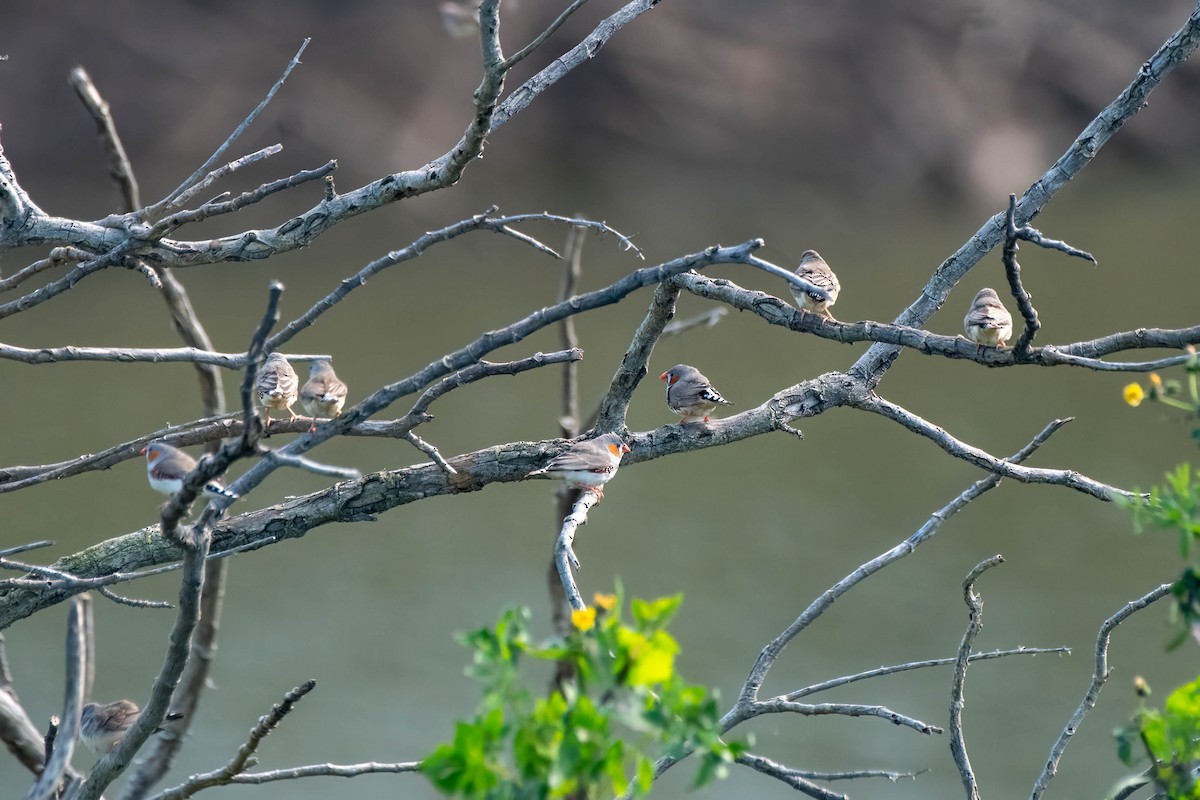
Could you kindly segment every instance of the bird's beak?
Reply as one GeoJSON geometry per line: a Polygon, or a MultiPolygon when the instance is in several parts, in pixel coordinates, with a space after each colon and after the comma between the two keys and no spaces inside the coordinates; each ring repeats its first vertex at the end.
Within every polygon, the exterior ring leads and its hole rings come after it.
{"type": "Polygon", "coordinates": [[[145,455],[146,453],[147,448],[143,446],[139,452],[140,455],[145,455]]]}
{"type": "Polygon", "coordinates": [[[660,380],[664,381],[668,381],[668,374],[667,372],[663,372],[659,377],[660,380]]]}
{"type": "Polygon", "coordinates": [[[626,453],[631,452],[631,448],[628,444],[622,443],[621,448],[621,453],[626,453]]]}

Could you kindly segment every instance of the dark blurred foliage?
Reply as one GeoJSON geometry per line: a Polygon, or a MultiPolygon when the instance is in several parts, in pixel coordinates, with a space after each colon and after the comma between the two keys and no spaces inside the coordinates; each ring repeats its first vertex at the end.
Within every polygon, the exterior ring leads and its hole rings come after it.
{"type": "MultiPolygon", "coordinates": [[[[536,153],[526,166],[568,167],[571,182],[603,193],[625,193],[644,176],[647,163],[676,166],[673,178],[724,191],[732,174],[761,191],[796,181],[841,189],[848,200],[882,207],[903,197],[944,202],[983,201],[989,208],[1016,186],[1011,178],[1033,179],[1068,146],[1075,134],[1127,84],[1145,58],[1181,23],[1189,3],[1138,4],[1109,0],[824,3],[769,0],[665,2],[614,38],[600,58],[576,71],[503,132],[505,153],[536,153]]],[[[189,164],[211,149],[258,100],[305,35],[315,38],[298,70],[258,131],[262,141],[283,141],[296,165],[340,158],[339,184],[347,187],[392,170],[416,167],[448,148],[465,125],[478,72],[477,46],[445,32],[434,0],[399,2],[128,2],[110,4],[8,2],[0,35],[0,113],[6,149],[21,171],[54,162],[56,171],[93,178],[98,162],[65,83],[68,68],[82,62],[113,105],[142,175],[183,155],[189,164]]],[[[1200,140],[1197,71],[1187,66],[1154,95],[1165,114],[1154,125],[1131,124],[1105,156],[1144,169],[1169,170],[1194,157],[1200,140]]],[[[502,33],[511,54],[549,22],[564,3],[524,0],[502,6],[502,33]]],[[[512,76],[510,90],[619,5],[594,0],[512,76]]]]}

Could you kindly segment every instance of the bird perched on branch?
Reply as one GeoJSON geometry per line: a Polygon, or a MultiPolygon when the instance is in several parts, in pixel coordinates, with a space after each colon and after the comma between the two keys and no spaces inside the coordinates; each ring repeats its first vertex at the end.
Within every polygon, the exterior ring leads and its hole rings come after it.
{"type": "Polygon", "coordinates": [[[603,498],[603,485],[613,478],[620,464],[623,454],[630,451],[630,447],[616,433],[609,433],[576,443],[566,451],[556,456],[544,467],[530,472],[527,477],[544,475],[566,481],[571,487],[593,490],[599,498],[603,498]]]}
{"type": "Polygon", "coordinates": [[[1000,300],[995,290],[985,287],[977,293],[964,320],[964,328],[968,339],[976,344],[978,356],[983,345],[1004,348],[1013,331],[1012,316],[1000,300]]]}
{"type": "MultiPolygon", "coordinates": [[[[131,700],[125,699],[106,704],[88,703],[81,710],[80,741],[93,752],[104,753],[116,746],[128,731],[136,722],[140,714],[140,708],[131,700]]],[[[183,714],[173,713],[167,715],[164,721],[174,721],[182,718],[183,714]]],[[[155,733],[164,730],[161,726],[155,729],[155,733]]]]}
{"type": "MultiPolygon", "coordinates": [[[[198,462],[188,454],[164,442],[156,441],[146,445],[140,452],[146,456],[148,481],[152,489],[167,495],[173,495],[182,488],[184,478],[196,468],[198,462]]],[[[219,479],[212,479],[204,486],[205,491],[232,499],[237,499],[238,495],[227,489],[219,479]]]]}
{"type": "Polygon", "coordinates": [[[685,424],[694,418],[702,418],[704,423],[708,423],[710,415],[718,405],[734,405],[720,394],[706,377],[691,365],[679,364],[660,375],[660,380],[666,381],[666,401],[670,410],[681,417],[680,425],[685,424]]]}
{"type": "Polygon", "coordinates": [[[258,402],[264,408],[265,424],[269,427],[271,410],[288,411],[291,420],[297,416],[291,408],[298,398],[299,379],[296,373],[283,354],[276,352],[271,354],[262,365],[256,377],[255,389],[258,402]]]}
{"type": "Polygon", "coordinates": [[[802,252],[800,263],[795,272],[796,275],[826,292],[829,299],[823,298],[819,295],[799,288],[794,284],[789,283],[789,287],[798,307],[802,313],[814,313],[832,321],[836,321],[828,309],[836,303],[841,287],[837,277],[822,257],[814,249],[802,252]]]}
{"type": "Polygon", "coordinates": [[[310,367],[310,377],[300,389],[299,397],[304,408],[313,421],[310,431],[315,430],[317,417],[330,418],[340,415],[347,398],[347,385],[337,377],[330,362],[322,359],[312,360],[310,367]]]}

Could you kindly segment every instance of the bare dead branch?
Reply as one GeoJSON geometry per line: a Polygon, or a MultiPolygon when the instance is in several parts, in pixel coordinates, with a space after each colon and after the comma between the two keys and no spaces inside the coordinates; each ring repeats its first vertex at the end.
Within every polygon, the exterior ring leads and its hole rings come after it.
{"type": "MultiPolygon", "coordinates": [[[[172,696],[185,667],[189,652],[189,641],[199,616],[205,560],[210,548],[211,538],[206,528],[198,526],[190,541],[180,541],[184,546],[183,574],[179,593],[178,610],[161,668],[154,681],[149,700],[143,706],[137,720],[111,751],[101,757],[87,777],[72,791],[67,800],[97,800],[112,781],[125,769],[134,755],[165,719],[172,696]]],[[[186,482],[183,492],[189,489],[186,482]]]]}
{"type": "MultiPolygon", "coordinates": [[[[974,483],[945,506],[932,514],[927,522],[912,535],[884,553],[861,565],[828,589],[808,606],[792,624],[766,645],[753,665],[734,705],[721,719],[721,731],[727,732],[751,717],[758,700],[758,693],[772,667],[789,643],[833,605],[837,599],[876,572],[906,556],[932,537],[944,522],[979,496],[999,484],[1000,476],[993,474],[974,483]]],[[[1055,420],[1045,427],[1030,442],[1008,459],[1012,464],[1024,461],[1069,420],[1055,420]]],[[[655,777],[659,776],[691,753],[687,752],[663,757],[655,763],[655,777]]],[[[764,702],[789,701],[819,689],[823,684],[816,685],[764,702]]],[[[849,683],[849,677],[835,680],[849,683]]],[[[639,452],[636,447],[630,456],[639,452]]]]}
{"type": "Polygon", "coordinates": [[[358,469],[354,468],[323,464],[302,456],[281,453],[276,450],[265,449],[264,457],[280,465],[300,469],[324,476],[332,477],[344,480],[354,480],[361,477],[361,473],[358,469]]]}
{"type": "MultiPolygon", "coordinates": [[[[154,219],[158,212],[179,206],[217,181],[227,177],[246,167],[266,160],[280,153],[283,149],[281,144],[274,144],[236,159],[216,169],[210,171],[197,182],[167,202],[167,205],[156,210],[150,210],[142,217],[148,221],[154,219]]],[[[143,238],[152,241],[161,238],[184,223],[189,217],[188,212],[181,212],[183,216],[176,214],[154,222],[143,238]]],[[[269,102],[270,94],[252,114],[256,114],[269,102]]],[[[295,60],[288,67],[289,71],[299,61],[295,60]]],[[[272,92],[281,85],[283,79],[272,88],[272,92]]],[[[215,201],[207,201],[204,206],[212,205],[215,201]]],[[[306,40],[301,50],[306,46],[309,40],[306,40]]]]}
{"type": "Polygon", "coordinates": [[[309,170],[303,170],[287,177],[261,185],[255,190],[244,192],[231,199],[219,201],[209,201],[194,210],[177,212],[162,220],[150,230],[150,237],[157,238],[172,233],[183,225],[234,212],[259,202],[276,193],[290,189],[312,181],[326,179],[337,167],[337,160],[331,160],[320,167],[309,170]]]}
{"type": "Polygon", "coordinates": [[[660,284],[657,288],[645,317],[637,329],[605,396],[601,401],[597,414],[594,429],[597,434],[623,430],[626,426],[626,415],[633,392],[647,373],[647,364],[655,345],[675,313],[676,302],[680,291],[673,281],[660,284]]]}
{"type": "MultiPolygon", "coordinates": [[[[578,370],[576,362],[566,362],[562,373],[560,431],[562,438],[573,438],[581,434],[579,403],[578,370]]],[[[565,262],[558,302],[565,302],[575,295],[582,271],[582,252],[586,229],[581,226],[572,226],[568,231],[564,249],[565,262]]],[[[566,317],[560,324],[560,340],[563,350],[580,349],[573,317],[566,317]]]]}
{"type": "Polygon", "coordinates": [[[419,450],[429,456],[433,462],[449,476],[457,475],[457,471],[446,461],[437,448],[420,437],[411,431],[405,434],[405,438],[419,450]]]}
{"type": "Polygon", "coordinates": [[[257,773],[245,773],[234,776],[229,783],[236,784],[262,784],[282,780],[289,780],[310,777],[356,777],[367,774],[419,772],[421,761],[391,763],[369,762],[359,764],[347,765],[321,764],[257,773]]]}
{"type": "Polygon", "coordinates": [[[154,609],[169,609],[173,607],[169,602],[163,601],[156,601],[133,598],[118,594],[103,586],[99,586],[96,590],[98,594],[100,594],[118,604],[135,608],[154,609]]]}
{"type": "MultiPolygon", "coordinates": [[[[781,696],[784,700],[795,700],[799,698],[863,680],[895,674],[915,669],[953,665],[957,662],[957,656],[931,659],[881,667],[854,674],[828,680],[793,691],[781,696]]],[[[1019,655],[1070,654],[1072,650],[1068,647],[1035,648],[1020,647],[1012,649],[991,651],[984,653],[977,652],[970,655],[967,661],[972,662],[1019,655]]]]}
{"type": "Polygon", "coordinates": [[[768,700],[754,702],[748,710],[749,718],[760,716],[765,714],[794,713],[806,716],[839,715],[852,717],[867,716],[876,717],[927,735],[944,733],[942,728],[902,714],[880,705],[840,703],[807,704],[792,702],[779,698],[773,698],[768,700]]]}
{"type": "Polygon", "coordinates": [[[553,559],[561,581],[566,599],[572,609],[581,610],[586,607],[574,580],[571,568],[580,569],[580,563],[573,549],[573,545],[577,529],[581,525],[586,524],[588,512],[599,500],[599,496],[594,490],[583,490],[574,505],[572,511],[564,520],[553,549],[553,559]]]}
{"type": "MultiPolygon", "coordinates": [[[[1200,42],[1200,5],[1196,5],[1184,23],[1138,70],[1131,83],[1087,125],[1064,154],[1023,194],[1017,206],[1016,221],[1023,225],[1043,210],[1052,197],[1088,164],[1125,123],[1147,105],[1147,98],[1163,79],[1190,56],[1200,42]]],[[[968,271],[1002,240],[1006,229],[1004,211],[995,214],[951,256],[939,266],[914,302],[894,320],[895,324],[916,328],[924,325],[946,301],[950,292],[968,271]]],[[[876,343],[856,362],[850,372],[866,381],[869,386],[875,386],[899,353],[895,345],[876,343]]]]}
{"type": "Polygon", "coordinates": [[[63,246],[53,248],[47,258],[41,259],[19,270],[8,278],[0,279],[0,291],[6,291],[10,290],[31,277],[45,270],[67,263],[88,261],[95,257],[95,254],[76,247],[63,246]]]}
{"type": "Polygon", "coordinates": [[[1040,353],[1044,363],[1048,365],[1059,363],[1075,365],[1099,371],[1122,372],[1151,372],[1189,363],[1194,357],[1187,354],[1148,361],[1134,362],[1110,362],[1095,358],[1071,355],[1060,351],[1055,347],[1047,345],[1041,349],[1040,353]]]}
{"type": "Polygon", "coordinates": [[[584,353],[579,347],[545,354],[540,352],[527,358],[504,362],[479,361],[450,375],[425,391],[404,417],[428,419],[428,409],[439,398],[450,391],[484,378],[503,375],[514,375],[543,366],[562,363],[569,364],[582,360],[584,353]]]}
{"type": "Polygon", "coordinates": [[[963,581],[964,599],[970,609],[969,624],[961,640],[952,680],[950,715],[950,748],[969,800],[978,800],[979,796],[977,781],[967,753],[962,722],[962,710],[965,705],[965,680],[973,644],[982,626],[982,599],[974,590],[974,584],[985,571],[1004,562],[1004,558],[999,554],[977,564],[963,581]]]}
{"type": "Polygon", "coordinates": [[[83,706],[83,688],[85,680],[85,649],[83,637],[81,603],[76,598],[68,613],[66,647],[65,694],[61,721],[57,736],[47,756],[44,770],[26,796],[27,800],[46,800],[57,796],[57,791],[69,765],[79,733],[80,717],[83,706]]]}
{"type": "Polygon", "coordinates": [[[104,149],[109,173],[118,188],[127,212],[140,207],[138,184],[119,136],[108,104],[100,94],[87,71],[81,66],[76,66],[70,73],[69,82],[86,109],[96,123],[101,144],[104,149]]]}
{"type": "Polygon", "coordinates": [[[192,776],[183,784],[155,795],[154,800],[185,800],[203,789],[231,783],[234,776],[253,766],[253,756],[262,740],[274,730],[291,710],[304,696],[315,688],[316,680],[310,680],[288,692],[283,701],[273,706],[270,713],[261,717],[250,733],[249,738],[239,748],[232,759],[221,769],[208,773],[192,776]]]}
{"type": "MultiPolygon", "coordinates": [[[[830,321],[801,314],[787,302],[765,292],[744,289],[728,280],[714,280],[701,275],[682,274],[675,281],[683,288],[695,295],[725,303],[738,310],[751,312],[771,324],[842,343],[873,342],[899,346],[925,354],[973,361],[991,367],[1009,367],[1028,364],[1040,366],[1072,365],[1101,370],[1126,370],[1120,363],[1106,362],[1095,363],[1072,355],[1094,358],[1128,350],[1154,347],[1182,349],[1189,344],[1200,344],[1200,326],[1178,329],[1140,329],[1112,334],[1099,339],[1062,345],[1049,345],[1032,349],[1026,357],[1018,360],[1013,349],[986,348],[981,354],[975,345],[960,335],[948,336],[917,328],[868,320],[856,322],[830,321]]],[[[1126,371],[1146,371],[1134,365],[1126,371]]]]}
{"type": "Polygon", "coordinates": [[[197,183],[221,159],[223,155],[269,104],[296,66],[300,63],[299,59],[311,40],[306,38],[281,75],[258,106],[252,111],[217,150],[190,176],[179,186],[158,203],[145,210],[140,216],[145,220],[152,220],[180,205],[190,196],[188,192],[190,187],[195,187],[197,183]]]}
{"type": "MultiPolygon", "coordinates": [[[[515,234],[510,225],[533,220],[543,220],[579,226],[586,226],[605,233],[612,233],[628,248],[633,248],[632,242],[622,234],[609,227],[605,223],[546,214],[525,214],[494,217],[496,209],[492,207],[484,212],[436,231],[426,233],[401,250],[391,252],[365,266],[353,277],[342,280],[336,289],[318,302],[304,314],[286,325],[268,341],[268,349],[277,350],[299,332],[309,327],[323,314],[372,277],[388,268],[420,256],[431,246],[451,240],[464,233],[481,230],[511,236],[515,234]]],[[[533,241],[528,237],[517,237],[524,242],[533,241]]]]}
{"type": "Polygon", "coordinates": [[[655,7],[660,0],[633,0],[602,21],[582,40],[516,89],[496,108],[491,120],[491,131],[496,130],[531,104],[536,98],[577,67],[594,57],[616,33],[643,14],[655,7]]]}
{"type": "Polygon", "coordinates": [[[9,753],[26,769],[35,775],[40,775],[43,770],[45,756],[44,743],[41,735],[11,689],[7,686],[0,690],[0,738],[9,753]]]}
{"type": "Polygon", "coordinates": [[[527,45],[515,54],[504,61],[501,66],[504,71],[509,71],[518,63],[533,52],[560,28],[572,14],[585,4],[588,0],[574,0],[548,27],[527,45]]]}
{"type": "Polygon", "coordinates": [[[1015,358],[1022,359],[1028,357],[1032,342],[1040,328],[1041,324],[1028,292],[1023,286],[1020,275],[1020,266],[1016,259],[1019,235],[1015,220],[1016,210],[1016,196],[1010,193],[1008,211],[1006,219],[1006,233],[1002,255],[1002,259],[1010,289],[1017,302],[1019,311],[1024,321],[1024,329],[1013,349],[1015,358]]]}
{"type": "Polygon", "coordinates": [[[857,395],[850,402],[851,406],[875,413],[900,424],[909,430],[931,440],[949,454],[989,471],[1025,483],[1051,484],[1065,486],[1105,501],[1112,501],[1115,497],[1138,498],[1137,494],[1102,483],[1072,470],[1022,467],[990,455],[984,451],[953,438],[946,431],[899,406],[874,395],[867,396],[857,395]]]}
{"type": "Polygon", "coordinates": [[[1058,766],[1069,743],[1090,710],[1094,708],[1100,692],[1109,677],[1108,654],[1112,634],[1116,627],[1135,613],[1171,594],[1174,584],[1166,583],[1152,590],[1141,597],[1128,603],[1105,621],[1099,629],[1095,654],[1095,666],[1089,687],[1077,709],[1052,747],[1044,768],[1036,780],[1031,793],[1031,800],[1038,800],[1045,792],[1051,779],[1057,775],[1058,766]]]}
{"type": "Polygon", "coordinates": [[[787,785],[803,794],[818,800],[850,800],[847,795],[831,791],[814,783],[807,773],[787,767],[764,757],[748,753],[743,753],[736,758],[737,763],[779,780],[787,785]]]}
{"type": "Polygon", "coordinates": [[[52,546],[56,543],[52,540],[41,540],[34,542],[20,545],[0,550],[0,558],[25,552],[35,549],[52,546]]]}
{"type": "MultiPolygon", "coordinates": [[[[188,363],[217,366],[238,371],[247,365],[247,353],[220,353],[194,346],[167,348],[82,347],[72,346],[37,348],[22,348],[0,343],[0,358],[33,365],[77,361],[98,361],[118,363],[188,363]]],[[[327,354],[296,354],[287,356],[289,360],[306,361],[332,358],[327,354]]]]}
{"type": "Polygon", "coordinates": [[[715,327],[729,311],[724,307],[718,306],[710,310],[694,316],[680,320],[674,320],[664,327],[662,337],[678,335],[699,327],[708,328],[715,327]]]}

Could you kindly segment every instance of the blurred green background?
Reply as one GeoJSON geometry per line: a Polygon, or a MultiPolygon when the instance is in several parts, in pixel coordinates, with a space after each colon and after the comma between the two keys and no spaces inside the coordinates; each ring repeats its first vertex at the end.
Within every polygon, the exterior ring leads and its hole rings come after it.
{"type": "MultiPolygon", "coordinates": [[[[906,2],[664,2],[497,133],[457,187],[352,219],[304,250],[266,261],[179,271],[219,350],[243,351],[273,279],[285,282],[284,319],[294,318],[369,260],[483,208],[587,214],[634,236],[650,265],[715,244],[765,238],[764,258],[791,268],[804,248],[818,248],[842,278],[838,318],[890,320],[913,299],[935,266],[1050,164],[1191,10],[1191,4],[906,2]]],[[[166,194],[196,168],[259,101],[306,35],[314,38],[296,72],[232,156],[282,141],[284,153],[219,187],[236,192],[337,157],[339,190],[427,162],[453,145],[466,125],[478,76],[478,44],[448,37],[433,2],[6,3],[0,42],[0,114],[4,150],[24,187],[47,213],[94,220],[119,209],[90,123],[65,82],[71,66],[84,64],[111,104],[148,203],[166,194]]],[[[532,482],[403,506],[373,523],[334,526],[233,560],[214,680],[170,783],[224,763],[270,704],[309,677],[319,686],[259,749],[260,768],[421,758],[475,707],[477,687],[460,674],[469,656],[450,634],[492,622],[504,605],[528,603],[548,634],[545,571],[557,524],[550,485],[532,482]]],[[[578,539],[585,597],[621,581],[633,597],[683,592],[680,672],[732,699],[761,648],[832,583],[911,533],[981,473],[885,420],[841,410],[804,422],[804,442],[780,435],[627,467],[578,539]]],[[[1179,573],[1178,547],[1171,536],[1134,537],[1124,512],[1069,490],[1007,482],[954,518],[919,552],[861,585],[793,643],[772,671],[764,696],[884,664],[954,654],[967,619],[959,582],[980,559],[1002,552],[1009,562],[980,581],[987,608],[978,648],[1066,645],[1074,655],[987,661],[968,674],[965,736],[985,794],[1024,794],[1090,681],[1097,626],[1122,605],[1179,573]]],[[[1039,342],[1059,344],[1141,326],[1195,325],[1195,243],[1199,69],[1185,64],[1035,224],[1097,255],[1099,268],[1026,246],[1020,260],[1044,326],[1039,342]]],[[[1131,410],[1119,398],[1126,376],[1060,368],[995,370],[905,352],[879,392],[997,456],[1015,452],[1053,417],[1076,416],[1030,463],[1072,469],[1123,487],[1146,486],[1195,453],[1186,424],[1154,404],[1131,410]]],[[[290,344],[291,352],[331,352],[354,400],[555,299],[561,266],[508,238],[472,233],[378,277],[290,344]]],[[[189,365],[0,364],[0,464],[42,464],[97,450],[200,415],[189,365]]],[[[945,736],[927,737],[872,719],[774,717],[745,725],[760,753],[802,769],[931,770],[913,782],[837,785],[858,798],[957,797],[961,789],[945,736]]],[[[792,334],[733,313],[716,327],[661,342],[650,375],[681,361],[697,365],[741,411],[806,377],[846,367],[865,349],[792,334]]],[[[42,561],[155,522],[161,498],[147,487],[142,461],[4,496],[0,547],[52,537],[42,561]]],[[[1100,796],[1122,773],[1109,732],[1137,707],[1131,680],[1142,673],[1160,693],[1196,674],[1194,647],[1164,655],[1165,606],[1141,613],[1115,633],[1110,686],[1071,744],[1052,790],[1063,796],[1100,796]]],[[[177,346],[161,300],[139,275],[110,270],[52,302],[0,323],[0,341],[16,345],[177,346]]],[[[559,374],[549,369],[472,385],[440,400],[421,435],[450,455],[508,441],[556,436],[559,374]]],[[[145,698],[160,663],[171,614],[98,603],[98,699],[145,698]]],[[[65,608],[57,607],[4,631],[18,692],[39,725],[61,708],[65,608]]],[[[579,319],[584,408],[599,399],[649,301],[650,291],[579,319]]],[[[855,686],[818,699],[880,704],[944,727],[950,670],[930,670],[855,686]]],[[[218,790],[225,798],[434,797],[420,776],[314,780],[218,790]]],[[[316,184],[181,232],[191,239],[274,225],[320,200],[316,184]]],[[[405,442],[352,439],[328,443],[316,455],[370,472],[426,460],[405,442]]],[[[618,6],[595,0],[511,77],[510,91],[618,6]]],[[[502,9],[504,46],[512,53],[556,15],[561,3],[521,0],[502,9]]],[[[599,288],[642,264],[608,238],[587,243],[583,289],[599,288]]],[[[967,277],[929,328],[953,335],[976,289],[1005,281],[997,252],[967,277]]],[[[652,378],[635,395],[628,420],[634,431],[674,423],[652,378]]],[[[322,489],[324,478],[281,470],[243,508],[322,489]]],[[[740,770],[705,797],[794,797],[769,779],[740,770]]],[[[726,266],[707,273],[786,297],[786,287],[756,271],[726,266]]],[[[557,331],[548,330],[495,357],[558,349],[557,331]]],[[[683,797],[695,766],[672,770],[654,796],[683,797]]],[[[29,777],[0,759],[0,796],[23,793],[29,777]]],[[[125,587],[137,596],[172,599],[173,576],[125,587]]],[[[27,249],[0,257],[5,276],[45,254],[27,249]]],[[[526,230],[558,247],[566,232],[544,224],[526,230]]],[[[685,295],[680,317],[708,308],[685,295]]],[[[238,376],[225,376],[231,404],[238,376]]]]}

